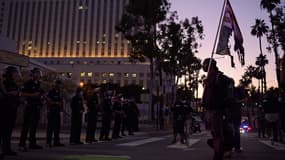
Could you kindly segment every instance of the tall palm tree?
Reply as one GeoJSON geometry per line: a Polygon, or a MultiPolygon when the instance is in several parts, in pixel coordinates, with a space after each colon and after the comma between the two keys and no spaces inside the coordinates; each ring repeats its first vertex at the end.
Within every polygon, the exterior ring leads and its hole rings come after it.
{"type": "Polygon", "coordinates": [[[250,27],[252,28],[251,33],[252,35],[257,37],[259,40],[260,53],[263,54],[262,49],[262,44],[261,39],[263,36],[263,35],[267,33],[269,28],[264,21],[265,20],[260,19],[256,19],[255,22],[256,23],[252,26],[250,27]]]}
{"type": "Polygon", "coordinates": [[[268,27],[265,23],[264,20],[260,19],[256,19],[255,24],[252,26],[250,27],[252,28],[251,33],[252,35],[257,37],[259,40],[260,54],[258,58],[257,56],[256,66],[257,64],[260,68],[260,73],[262,77],[261,78],[261,93],[263,93],[265,92],[267,87],[266,82],[266,75],[264,66],[268,63],[268,62],[265,55],[263,55],[262,46],[261,38],[264,37],[262,36],[268,32],[268,27]]]}
{"type": "Polygon", "coordinates": [[[275,55],[276,72],[278,82],[278,86],[280,86],[280,80],[279,82],[280,72],[280,67],[278,62],[279,58],[278,49],[277,50],[278,45],[276,36],[276,32],[275,25],[276,25],[274,21],[273,11],[281,2],[281,0],[261,0],[260,5],[261,8],[266,10],[269,13],[270,17],[269,15],[271,22],[271,31],[272,35],[271,36],[273,45],[274,57],[275,55]]]}

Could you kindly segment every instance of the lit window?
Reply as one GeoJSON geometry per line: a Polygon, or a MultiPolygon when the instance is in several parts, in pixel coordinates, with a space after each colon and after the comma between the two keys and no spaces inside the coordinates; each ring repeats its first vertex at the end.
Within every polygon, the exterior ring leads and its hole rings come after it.
{"type": "Polygon", "coordinates": [[[134,78],[138,77],[137,76],[137,74],[136,73],[132,73],[132,75],[130,75],[134,78]]]}
{"type": "Polygon", "coordinates": [[[81,10],[85,9],[84,8],[81,4],[78,9],[81,10]]]}
{"type": "Polygon", "coordinates": [[[129,77],[129,73],[124,73],[124,77],[129,77]]]}
{"type": "Polygon", "coordinates": [[[89,63],[86,61],[82,62],[86,65],[89,63]]]}
{"type": "Polygon", "coordinates": [[[107,73],[105,72],[103,72],[102,75],[102,77],[107,77],[107,73]]]}
{"type": "Polygon", "coordinates": [[[72,61],[68,62],[72,65],[74,64],[74,61],[72,61]]]}
{"type": "Polygon", "coordinates": [[[81,42],[79,41],[75,42],[78,44],[81,42]]]}
{"type": "Polygon", "coordinates": [[[87,75],[88,77],[92,77],[93,73],[92,75],[92,72],[88,72],[87,75]]]}
{"type": "Polygon", "coordinates": [[[109,74],[110,77],[114,77],[116,75],[113,73],[109,73],[109,74]]]}
{"type": "Polygon", "coordinates": [[[67,75],[68,78],[71,78],[72,77],[72,73],[70,72],[68,72],[67,75]]]}
{"type": "Polygon", "coordinates": [[[100,44],[100,41],[97,41],[97,44],[100,44]]]}
{"type": "Polygon", "coordinates": [[[103,80],[102,83],[105,84],[107,83],[107,80],[103,80]]]}
{"type": "Polygon", "coordinates": [[[81,72],[80,75],[80,77],[85,77],[86,72],[85,74],[85,72],[81,72]]]}

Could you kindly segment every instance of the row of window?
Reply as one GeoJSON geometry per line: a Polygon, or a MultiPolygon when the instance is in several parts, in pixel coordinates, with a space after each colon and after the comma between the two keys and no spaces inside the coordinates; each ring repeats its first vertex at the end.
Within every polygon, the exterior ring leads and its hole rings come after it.
{"type": "Polygon", "coordinates": [[[7,30],[6,35],[20,43],[29,39],[34,41],[33,46],[29,47],[26,45],[18,45],[18,50],[20,53],[38,57],[53,56],[51,57],[62,56],[86,56],[96,55],[109,56],[123,56],[127,54],[127,48],[126,44],[119,35],[115,33],[115,26],[119,21],[126,0],[95,0],[78,1],[12,1],[7,7],[7,30]],[[117,43],[119,44],[111,47],[108,46],[117,43]],[[48,41],[51,45],[46,45],[48,41]],[[35,53],[34,48],[37,48],[35,53]]]}
{"type": "Polygon", "coordinates": [[[129,61],[116,61],[110,60],[112,61],[100,60],[91,61],[93,60],[85,61],[75,60],[77,61],[72,60],[68,61],[56,60],[45,60],[43,61],[39,61],[45,64],[46,65],[62,65],[62,64],[66,65],[70,64],[71,65],[75,65],[75,64],[79,65],[84,64],[82,65],[97,64],[97,65],[104,64],[118,64],[118,65],[127,63],[128,65],[129,61]]]}
{"type": "Polygon", "coordinates": [[[139,85],[145,88],[148,88],[145,85],[147,84],[143,82],[145,81],[143,80],[138,80],[140,81],[133,80],[129,81],[131,80],[126,80],[122,81],[118,80],[105,80],[107,79],[100,80],[96,79],[92,81],[91,79],[85,80],[87,79],[82,79],[79,81],[84,83],[88,83],[92,82],[90,83],[102,84],[111,83],[120,84],[121,86],[126,85],[134,84],[139,85]]]}
{"type": "MultiPolygon", "coordinates": [[[[81,78],[88,77],[94,77],[111,78],[115,78],[113,77],[122,78],[120,77],[129,78],[137,78],[139,76],[141,78],[145,77],[145,73],[141,73],[143,72],[136,74],[138,73],[123,73],[117,72],[119,73],[109,72],[100,72],[102,73],[96,72],[80,72],[80,76],[81,78]]],[[[71,72],[64,72],[60,73],[61,75],[62,76],[66,77],[71,78],[72,74],[71,72]]],[[[148,73],[146,75],[149,79],[150,75],[149,73],[148,73]]]]}

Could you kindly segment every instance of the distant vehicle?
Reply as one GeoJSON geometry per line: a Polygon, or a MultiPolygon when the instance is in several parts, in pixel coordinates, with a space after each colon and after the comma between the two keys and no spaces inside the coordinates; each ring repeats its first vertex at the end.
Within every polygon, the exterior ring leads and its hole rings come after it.
{"type": "Polygon", "coordinates": [[[240,129],[240,133],[247,133],[251,131],[252,129],[249,124],[248,117],[242,117],[240,129]]]}

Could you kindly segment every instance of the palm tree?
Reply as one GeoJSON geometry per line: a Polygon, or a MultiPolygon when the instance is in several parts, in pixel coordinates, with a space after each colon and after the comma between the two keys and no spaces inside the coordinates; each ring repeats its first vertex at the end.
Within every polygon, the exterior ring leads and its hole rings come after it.
{"type": "Polygon", "coordinates": [[[264,20],[260,19],[256,19],[255,23],[256,24],[250,27],[252,28],[251,33],[252,35],[257,37],[259,40],[260,53],[259,57],[257,57],[256,65],[260,67],[260,76],[262,76],[261,79],[261,93],[264,93],[266,90],[266,75],[264,66],[268,63],[268,60],[266,60],[266,56],[264,54],[263,56],[262,46],[261,37],[268,32],[268,27],[265,23],[264,20]]]}
{"type": "MultiPolygon", "coordinates": [[[[276,71],[277,78],[278,82],[278,86],[280,86],[280,79],[279,81],[280,73],[280,67],[278,63],[279,58],[278,49],[277,50],[278,45],[276,35],[276,31],[275,27],[276,25],[274,21],[273,10],[282,2],[279,0],[261,0],[260,5],[261,8],[267,10],[270,16],[269,15],[271,22],[271,37],[270,35],[271,40],[269,41],[271,41],[273,45],[273,49],[275,57],[276,71]]],[[[282,35],[281,37],[283,37],[282,35]]]]}
{"type": "Polygon", "coordinates": [[[257,37],[259,40],[260,53],[263,54],[262,49],[261,37],[268,32],[268,28],[270,28],[265,24],[264,20],[260,19],[256,19],[255,23],[256,24],[250,27],[252,28],[251,33],[252,35],[257,37]]]}

